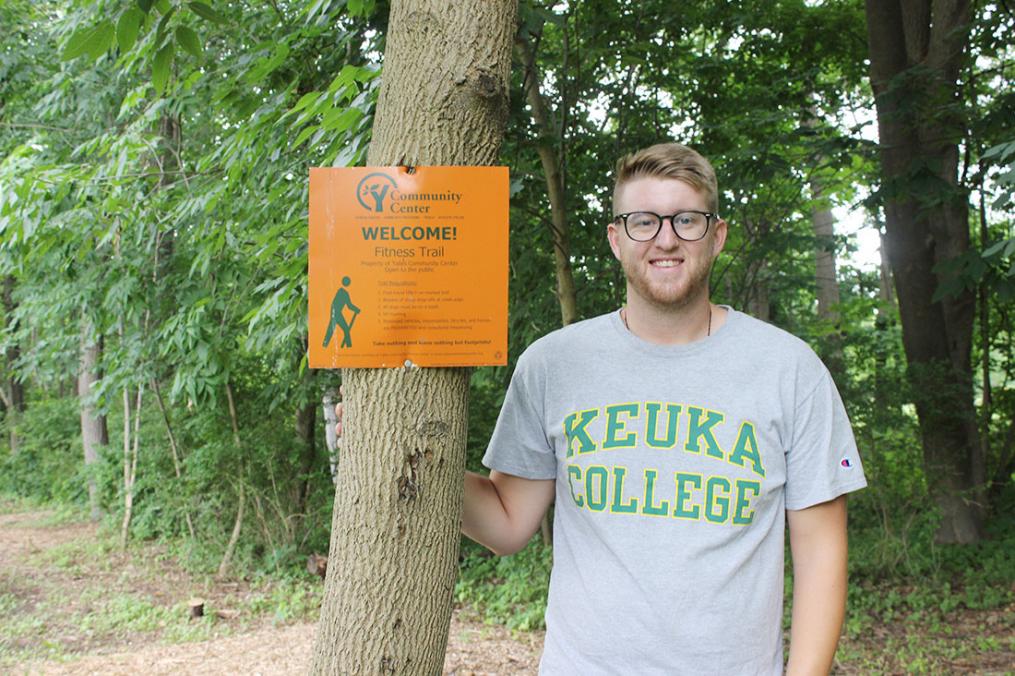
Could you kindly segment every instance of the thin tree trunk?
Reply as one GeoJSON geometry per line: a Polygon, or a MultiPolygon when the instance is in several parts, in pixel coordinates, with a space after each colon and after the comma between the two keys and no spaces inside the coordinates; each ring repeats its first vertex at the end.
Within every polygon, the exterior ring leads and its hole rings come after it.
{"type": "Polygon", "coordinates": [[[879,227],[879,238],[880,242],[879,255],[879,299],[883,306],[891,306],[895,304],[894,287],[887,252],[887,241],[884,230],[879,227]]]}
{"type": "Polygon", "coordinates": [[[815,268],[818,315],[827,328],[822,340],[822,356],[835,381],[842,387],[845,369],[838,307],[840,300],[835,253],[835,220],[830,204],[825,196],[824,186],[820,176],[813,173],[810,182],[812,201],[812,224],[815,240],[815,268]]]}
{"type": "Polygon", "coordinates": [[[565,198],[565,189],[558,146],[563,143],[552,127],[544,98],[540,91],[540,76],[536,63],[535,54],[525,41],[518,41],[517,46],[519,55],[526,67],[525,82],[526,97],[529,104],[531,117],[537,129],[536,147],[543,170],[551,212],[551,234],[554,246],[555,272],[557,283],[557,296],[561,313],[562,325],[567,326],[578,319],[576,295],[570,257],[569,228],[565,198]]]}
{"type": "MultiPolygon", "coordinates": [[[[298,519],[306,513],[310,494],[311,483],[310,476],[317,461],[316,420],[318,405],[312,396],[306,404],[297,408],[295,416],[295,431],[301,443],[300,463],[295,510],[298,519]]],[[[307,369],[304,376],[304,380],[307,385],[312,385],[314,378],[314,371],[307,369]]]]}
{"type": "Polygon", "coordinates": [[[142,396],[144,384],[139,384],[133,415],[134,430],[132,435],[130,430],[131,420],[130,395],[126,387],[123,392],[124,404],[124,457],[123,462],[124,484],[124,515],[121,527],[120,545],[121,549],[126,549],[134,501],[134,490],[139,452],[142,396]]]}
{"type": "Polygon", "coordinates": [[[239,485],[237,514],[234,523],[233,529],[217,573],[219,578],[223,578],[228,574],[232,557],[242,529],[245,509],[245,477],[242,445],[239,434],[238,421],[233,393],[230,383],[227,381],[225,386],[230,420],[232,427],[234,443],[240,458],[240,468],[238,480],[239,485]]]}
{"type": "Polygon", "coordinates": [[[102,351],[101,338],[93,335],[94,331],[92,322],[84,317],[81,323],[79,374],[77,391],[79,399],[81,432],[89,498],[90,517],[94,521],[100,520],[101,516],[97,483],[94,472],[99,459],[100,449],[106,447],[109,442],[106,416],[99,413],[94,401],[94,391],[101,379],[99,368],[102,351]]]}
{"type": "MultiPolygon", "coordinates": [[[[9,440],[10,453],[14,455],[18,454],[20,443],[18,432],[18,427],[21,417],[25,410],[25,393],[24,386],[14,374],[14,367],[20,357],[20,348],[17,343],[13,343],[7,348],[5,356],[8,375],[4,384],[0,391],[6,411],[6,418],[9,440]]],[[[16,281],[13,275],[7,275],[4,279],[2,295],[4,316],[10,331],[14,328],[13,314],[16,308],[13,296],[16,281]]]]}
{"type": "MultiPolygon", "coordinates": [[[[174,468],[175,475],[180,485],[180,489],[183,490],[182,481],[181,456],[176,439],[160,389],[157,378],[153,378],[151,383],[154,394],[164,422],[169,442],[174,468]]],[[[184,508],[185,520],[188,528],[188,532],[191,539],[195,539],[195,530],[193,524],[189,508],[185,503],[184,508]]]]}
{"type": "MultiPolygon", "coordinates": [[[[978,298],[981,362],[981,388],[982,394],[980,424],[980,436],[981,444],[978,453],[974,455],[972,471],[974,483],[981,489],[980,501],[986,503],[988,496],[983,493],[989,490],[986,468],[986,458],[990,457],[990,422],[992,418],[993,399],[990,376],[991,348],[989,315],[990,311],[989,294],[985,278],[979,283],[978,298]]],[[[981,175],[979,198],[980,246],[985,248],[989,241],[989,232],[983,180],[981,175]]]]}
{"type": "MultiPolygon", "coordinates": [[[[440,674],[445,652],[458,562],[467,417],[469,369],[348,369],[343,372],[346,414],[352,422],[344,438],[332,527],[328,573],[311,671],[316,674],[440,674]]],[[[369,156],[369,165],[490,165],[498,159],[506,119],[511,47],[515,26],[516,0],[473,0],[451,3],[434,0],[392,1],[384,61],[385,68],[369,156]]]]}

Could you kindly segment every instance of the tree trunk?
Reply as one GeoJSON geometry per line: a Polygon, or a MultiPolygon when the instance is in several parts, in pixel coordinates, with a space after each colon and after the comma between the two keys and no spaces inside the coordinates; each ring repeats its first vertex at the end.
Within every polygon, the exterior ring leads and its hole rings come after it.
{"type": "Polygon", "coordinates": [[[131,411],[129,390],[124,388],[123,393],[124,415],[124,436],[123,476],[124,498],[124,514],[121,526],[120,547],[126,549],[134,502],[134,490],[139,452],[141,412],[143,384],[138,386],[137,396],[133,414],[134,418],[134,428],[132,434],[130,429],[131,421],[131,411]]]}
{"type": "MultiPolygon", "coordinates": [[[[440,674],[449,628],[460,536],[469,380],[469,369],[398,369],[348,369],[343,372],[346,428],[334,509],[328,570],[312,668],[314,674],[440,674]]],[[[474,0],[452,3],[429,0],[394,0],[391,7],[383,76],[368,164],[489,165],[497,162],[506,118],[511,49],[517,0],[474,0]]]]}
{"type": "Polygon", "coordinates": [[[238,506],[233,528],[217,573],[218,578],[224,578],[229,573],[232,558],[242,530],[245,511],[245,473],[243,467],[243,448],[239,433],[238,416],[231,385],[227,379],[225,386],[229,416],[233,434],[234,443],[240,462],[240,469],[238,473],[238,506]]]}
{"type": "Polygon", "coordinates": [[[845,368],[840,330],[840,320],[838,308],[840,300],[835,253],[835,219],[831,209],[831,205],[825,196],[821,177],[813,174],[810,181],[812,204],[812,224],[815,240],[815,274],[818,316],[826,326],[822,340],[822,356],[835,381],[842,387],[845,368]]]}
{"type": "Polygon", "coordinates": [[[982,539],[981,514],[973,472],[974,459],[980,448],[973,400],[971,346],[975,302],[971,291],[955,287],[943,300],[933,300],[937,289],[949,281],[940,264],[953,260],[969,249],[968,195],[958,184],[958,144],[965,130],[959,117],[957,79],[969,33],[969,0],[913,0],[867,0],[867,19],[872,87],[876,98],[889,259],[896,280],[903,339],[922,437],[927,482],[943,516],[936,538],[941,542],[968,543],[982,539]]]}
{"type": "MultiPolygon", "coordinates": [[[[307,509],[311,484],[310,477],[317,459],[316,428],[316,419],[318,404],[312,396],[306,404],[297,408],[295,416],[295,431],[301,443],[300,463],[295,510],[298,519],[302,519],[307,509]]],[[[304,381],[310,385],[314,379],[314,371],[307,369],[304,376],[304,381]]]]}
{"type": "Polygon", "coordinates": [[[554,246],[555,272],[557,283],[557,296],[561,312],[562,325],[566,326],[577,320],[578,316],[575,290],[570,258],[569,229],[565,199],[565,189],[557,144],[561,141],[550,123],[548,111],[539,87],[540,83],[533,50],[523,41],[518,44],[518,52],[526,67],[525,84],[526,98],[529,104],[531,116],[537,131],[536,147],[544,173],[551,213],[551,234],[554,246]]]}
{"type": "MultiPolygon", "coordinates": [[[[21,416],[25,410],[25,396],[24,385],[14,376],[14,366],[20,357],[20,347],[15,343],[7,348],[5,358],[8,366],[4,370],[8,373],[2,394],[3,402],[6,409],[6,421],[9,438],[10,454],[17,455],[19,448],[18,426],[21,416]]],[[[7,275],[4,279],[2,295],[4,316],[10,330],[14,329],[12,316],[16,307],[13,297],[15,282],[13,275],[7,275]]]]}
{"type": "Polygon", "coordinates": [[[106,417],[98,413],[94,400],[94,391],[101,378],[99,367],[102,351],[101,339],[93,335],[94,331],[92,322],[85,318],[81,324],[80,355],[77,393],[79,398],[81,431],[88,488],[90,514],[92,521],[97,521],[101,516],[97,484],[94,474],[96,464],[99,459],[100,448],[107,446],[109,442],[106,417]]]}
{"type": "MultiPolygon", "coordinates": [[[[157,378],[153,378],[151,383],[154,394],[165,425],[173,462],[175,475],[181,491],[185,491],[182,481],[181,454],[165,403],[162,397],[160,387],[157,378]]],[[[189,505],[185,504],[184,509],[185,520],[189,535],[192,541],[196,538],[195,530],[190,512],[189,505]]]]}

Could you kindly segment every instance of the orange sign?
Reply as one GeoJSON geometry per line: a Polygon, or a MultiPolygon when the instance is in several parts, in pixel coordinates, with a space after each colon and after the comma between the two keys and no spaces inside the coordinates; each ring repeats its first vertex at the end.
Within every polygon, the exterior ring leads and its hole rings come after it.
{"type": "Polygon", "coordinates": [[[311,168],[309,218],[309,366],[316,368],[403,366],[407,360],[419,366],[505,365],[507,355],[508,167],[417,167],[410,173],[406,167],[369,167],[365,168],[311,168]]]}

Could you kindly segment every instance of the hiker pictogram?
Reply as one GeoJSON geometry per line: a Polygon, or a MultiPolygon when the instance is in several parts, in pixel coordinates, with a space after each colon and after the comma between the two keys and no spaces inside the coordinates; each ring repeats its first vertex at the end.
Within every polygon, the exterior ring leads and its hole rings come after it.
{"type": "Polygon", "coordinates": [[[342,287],[338,289],[332,302],[330,319],[323,345],[327,347],[332,337],[335,326],[339,326],[343,333],[343,339],[339,348],[352,348],[351,335],[352,328],[360,309],[351,302],[351,297],[346,287],[352,283],[350,277],[346,276],[342,280],[342,287]],[[352,312],[351,318],[347,320],[345,312],[346,307],[352,312]]]}

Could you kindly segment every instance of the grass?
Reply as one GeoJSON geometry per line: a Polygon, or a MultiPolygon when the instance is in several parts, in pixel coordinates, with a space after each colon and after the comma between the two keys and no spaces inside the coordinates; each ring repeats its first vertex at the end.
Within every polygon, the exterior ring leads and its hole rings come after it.
{"type": "Polygon", "coordinates": [[[83,522],[79,511],[61,509],[40,514],[38,505],[7,500],[0,505],[0,513],[37,513],[34,521],[21,521],[6,533],[0,529],[0,674],[40,659],[64,661],[99,650],[116,653],[144,643],[179,643],[214,639],[269,622],[274,624],[316,620],[320,602],[321,584],[315,579],[259,577],[254,583],[216,583],[210,576],[187,574],[166,548],[154,543],[133,543],[125,553],[119,549],[114,534],[83,522]],[[205,617],[190,619],[188,601],[192,594],[206,598],[205,617]],[[14,548],[6,564],[3,548],[10,546],[14,548]]]}

